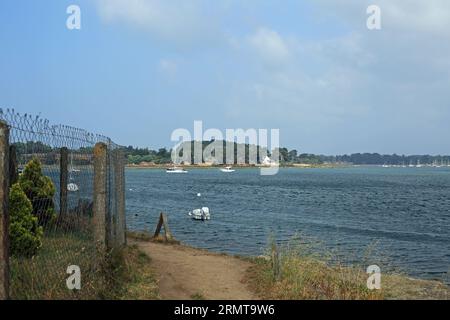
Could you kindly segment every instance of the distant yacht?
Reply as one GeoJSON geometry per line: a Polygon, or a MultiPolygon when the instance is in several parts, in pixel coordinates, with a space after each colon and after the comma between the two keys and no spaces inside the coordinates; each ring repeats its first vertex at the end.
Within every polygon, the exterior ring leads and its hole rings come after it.
{"type": "Polygon", "coordinates": [[[166,173],[188,173],[188,171],[182,168],[176,167],[166,168],[166,173]]]}
{"type": "Polygon", "coordinates": [[[228,166],[224,168],[219,169],[221,170],[219,171],[226,173],[230,173],[235,172],[234,168],[233,170],[231,166],[228,166]]]}
{"type": "Polygon", "coordinates": [[[76,169],[74,166],[73,161],[73,154],[71,154],[70,166],[68,170],[69,173],[78,173],[82,171],[80,169],[76,169]]]}
{"type": "Polygon", "coordinates": [[[422,168],[423,166],[420,162],[420,160],[418,160],[417,163],[416,168],[422,168]]]}
{"type": "Polygon", "coordinates": [[[70,192],[75,192],[79,191],[79,186],[74,182],[72,181],[74,180],[73,175],[74,173],[78,173],[81,171],[79,170],[74,168],[73,161],[73,156],[71,153],[71,162],[69,170],[68,168],[69,175],[69,179],[70,183],[67,186],[67,190],[70,192]]]}
{"type": "Polygon", "coordinates": [[[278,163],[270,158],[271,157],[266,156],[262,162],[262,165],[265,166],[277,166],[278,164],[278,163]]]}
{"type": "Polygon", "coordinates": [[[441,165],[440,163],[439,165],[437,160],[434,161],[436,162],[432,165],[437,168],[441,168],[442,166],[442,159],[441,161],[441,165]]]}

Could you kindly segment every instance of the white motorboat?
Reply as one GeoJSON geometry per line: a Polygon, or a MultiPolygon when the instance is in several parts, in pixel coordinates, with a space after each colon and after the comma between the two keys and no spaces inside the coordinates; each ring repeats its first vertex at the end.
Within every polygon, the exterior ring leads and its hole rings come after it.
{"type": "Polygon", "coordinates": [[[166,173],[187,173],[189,172],[185,170],[185,169],[177,167],[166,168],[166,173]]]}
{"type": "Polygon", "coordinates": [[[77,192],[79,189],[78,185],[74,183],[69,183],[67,186],[67,190],[71,192],[77,192]]]}
{"type": "Polygon", "coordinates": [[[220,170],[221,172],[228,173],[235,172],[234,168],[233,170],[231,166],[226,166],[228,167],[222,168],[220,170]]]}
{"type": "Polygon", "coordinates": [[[211,216],[210,215],[210,211],[208,207],[204,207],[200,209],[196,209],[192,211],[188,214],[192,219],[197,220],[205,221],[206,220],[210,220],[211,216]]]}

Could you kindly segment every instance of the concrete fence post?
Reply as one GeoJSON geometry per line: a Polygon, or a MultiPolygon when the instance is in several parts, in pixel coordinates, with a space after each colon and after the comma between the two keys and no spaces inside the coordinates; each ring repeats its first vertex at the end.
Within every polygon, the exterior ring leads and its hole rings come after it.
{"type": "Polygon", "coordinates": [[[94,237],[98,250],[103,253],[107,247],[107,229],[106,225],[107,211],[107,146],[103,143],[97,143],[94,148],[94,183],[93,206],[94,237]]]}
{"type": "Polygon", "coordinates": [[[126,227],[125,204],[125,175],[124,168],[125,164],[124,157],[124,153],[122,149],[115,150],[114,162],[115,190],[114,189],[115,194],[117,215],[116,224],[116,243],[118,246],[122,246],[126,245],[126,227]]]}
{"type": "Polygon", "coordinates": [[[68,207],[67,199],[68,191],[67,187],[68,185],[68,150],[66,147],[62,147],[60,151],[60,215],[64,217],[67,213],[68,207]]]}
{"type": "Polygon", "coordinates": [[[9,181],[10,177],[9,170],[10,165],[9,152],[9,127],[4,121],[0,121],[0,300],[4,300],[9,299],[9,287],[10,283],[9,264],[9,190],[9,181]]]}
{"type": "Polygon", "coordinates": [[[107,145],[107,153],[106,157],[107,161],[106,174],[107,180],[106,199],[107,203],[106,220],[106,246],[108,250],[114,247],[116,243],[116,217],[114,213],[116,203],[111,201],[115,199],[113,197],[112,192],[114,192],[113,185],[115,178],[113,174],[114,160],[115,152],[110,150],[112,149],[108,146],[112,146],[111,145],[110,141],[107,145]]]}
{"type": "Polygon", "coordinates": [[[17,155],[16,146],[12,145],[9,148],[9,182],[10,186],[12,185],[18,181],[18,166],[17,155]]]}

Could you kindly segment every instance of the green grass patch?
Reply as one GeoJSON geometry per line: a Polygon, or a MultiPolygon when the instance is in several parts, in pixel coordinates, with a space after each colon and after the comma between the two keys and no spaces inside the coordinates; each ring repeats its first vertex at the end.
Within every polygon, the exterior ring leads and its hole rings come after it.
{"type": "Polygon", "coordinates": [[[67,233],[63,235],[59,234],[46,235],[43,239],[43,244],[36,255],[31,258],[17,258],[13,257],[10,259],[11,269],[11,299],[94,299],[98,297],[98,292],[102,290],[104,283],[99,270],[95,267],[94,263],[96,255],[96,251],[93,239],[85,234],[67,233]],[[75,264],[81,268],[81,278],[82,286],[81,290],[69,290],[66,285],[66,279],[70,276],[66,272],[68,267],[75,264]]]}
{"type": "Polygon", "coordinates": [[[32,258],[11,258],[11,298],[18,300],[79,300],[116,299],[159,299],[157,282],[150,265],[150,259],[134,246],[111,250],[104,259],[100,259],[91,236],[79,233],[47,234],[43,239],[43,244],[38,253],[32,258]],[[69,265],[78,265],[81,270],[81,290],[68,290],[66,281],[69,276],[66,272],[69,265]]]}
{"type": "Polygon", "coordinates": [[[151,261],[149,257],[144,252],[140,251],[136,245],[132,245],[127,247],[114,257],[113,261],[115,261],[113,265],[117,266],[111,274],[111,287],[116,289],[109,298],[124,300],[156,300],[160,299],[158,283],[153,270],[150,265],[151,261]]]}

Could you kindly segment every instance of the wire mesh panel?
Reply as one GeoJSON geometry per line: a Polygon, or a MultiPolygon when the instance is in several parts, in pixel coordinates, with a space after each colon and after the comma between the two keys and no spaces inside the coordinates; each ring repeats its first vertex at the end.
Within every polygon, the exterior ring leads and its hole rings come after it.
{"type": "Polygon", "coordinates": [[[103,142],[108,146],[107,185],[107,241],[114,242],[117,215],[114,161],[116,155],[114,151],[120,149],[110,139],[78,129],[61,125],[50,125],[48,121],[27,115],[21,115],[11,110],[0,110],[0,119],[6,121],[10,127],[10,150],[16,159],[17,172],[11,172],[10,205],[10,231],[11,299],[88,299],[97,298],[105,288],[104,278],[99,274],[97,249],[94,241],[93,214],[93,163],[94,157],[93,150],[96,142],[103,142]],[[70,266],[76,266],[81,272],[81,289],[68,285],[70,266]]]}

